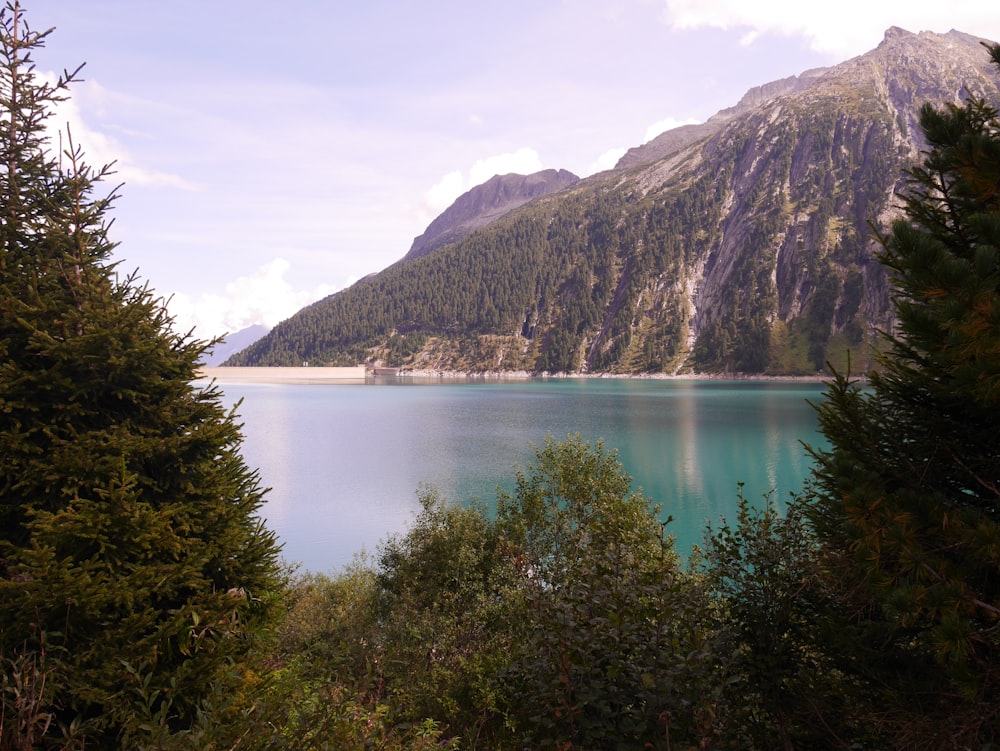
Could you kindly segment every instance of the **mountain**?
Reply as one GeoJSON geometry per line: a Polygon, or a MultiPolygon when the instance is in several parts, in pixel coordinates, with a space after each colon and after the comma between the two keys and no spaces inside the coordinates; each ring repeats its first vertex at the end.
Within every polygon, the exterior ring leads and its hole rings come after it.
{"type": "Polygon", "coordinates": [[[488,224],[531,200],[566,188],[579,180],[577,176],[566,170],[549,169],[525,176],[517,174],[498,175],[466,192],[430,224],[423,234],[415,238],[411,247],[403,260],[410,260],[426,255],[440,246],[461,240],[477,229],[488,224]]]}
{"type": "MultiPolygon", "coordinates": [[[[918,123],[921,104],[956,102],[973,95],[1000,102],[1000,83],[978,38],[960,32],[915,34],[891,27],[878,48],[836,66],[759,87],[702,125],[677,128],[626,154],[617,167],[524,203],[427,255],[413,254],[349,289],[305,308],[228,362],[249,365],[368,362],[417,370],[510,371],[590,373],[714,373],[813,374],[828,361],[845,368],[849,352],[855,369],[866,368],[877,330],[891,328],[888,281],[874,254],[877,246],[871,225],[882,226],[898,213],[894,196],[903,186],[903,169],[917,162],[923,145],[918,123]]],[[[489,211],[455,210],[455,216],[489,217],[489,211]]]]}
{"type": "Polygon", "coordinates": [[[216,345],[206,356],[204,366],[215,366],[220,365],[224,362],[233,354],[238,352],[247,347],[268,333],[270,329],[263,325],[256,324],[236,332],[227,334],[222,342],[216,345]]]}
{"type": "Polygon", "coordinates": [[[648,163],[665,157],[691,144],[715,134],[728,122],[777,97],[795,93],[808,87],[819,77],[825,73],[827,68],[809,70],[799,76],[793,76],[753,88],[747,92],[735,106],[723,110],[715,114],[704,123],[684,125],[662,133],[645,144],[628,150],[616,165],[616,169],[623,169],[648,163]]]}

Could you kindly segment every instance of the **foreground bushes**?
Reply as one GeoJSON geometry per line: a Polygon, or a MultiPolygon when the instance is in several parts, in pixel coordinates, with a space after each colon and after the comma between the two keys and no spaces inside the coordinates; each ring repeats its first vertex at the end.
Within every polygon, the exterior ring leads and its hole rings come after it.
{"type": "Polygon", "coordinates": [[[843,688],[805,638],[817,590],[811,545],[797,511],[780,516],[770,503],[755,511],[743,500],[733,526],[725,522],[706,539],[710,555],[682,563],[654,505],[634,491],[614,453],[572,437],[561,443],[549,439],[537,453],[536,463],[517,475],[514,493],[500,496],[495,517],[481,507],[450,504],[431,491],[422,493],[422,509],[409,532],[385,543],[375,561],[361,560],[338,576],[303,576],[292,584],[276,659],[275,688],[296,712],[283,718],[286,740],[328,748],[345,742],[342,721],[350,707],[356,721],[369,724],[381,747],[405,747],[429,737],[464,748],[770,748],[805,743],[822,748],[820,728],[831,726],[818,709],[843,688]]]}
{"type": "MultiPolygon", "coordinates": [[[[682,562],[654,505],[635,491],[613,452],[573,436],[560,444],[549,439],[491,515],[484,507],[453,504],[425,489],[420,512],[408,532],[387,541],[372,560],[362,557],[341,573],[293,575],[284,588],[285,614],[272,642],[263,642],[200,707],[194,723],[170,725],[164,695],[150,690],[140,670],[121,693],[135,713],[129,747],[153,749],[512,749],[800,749],[894,747],[883,710],[904,711],[883,696],[841,654],[845,621],[798,501],[779,513],[769,497],[757,509],[740,495],[736,518],[707,531],[704,548],[682,562]]],[[[45,667],[5,664],[3,677],[4,709],[31,709],[31,691],[44,695],[45,667]]],[[[34,720],[21,734],[22,748],[80,748],[44,732],[45,713],[5,714],[4,721],[34,720]]]]}

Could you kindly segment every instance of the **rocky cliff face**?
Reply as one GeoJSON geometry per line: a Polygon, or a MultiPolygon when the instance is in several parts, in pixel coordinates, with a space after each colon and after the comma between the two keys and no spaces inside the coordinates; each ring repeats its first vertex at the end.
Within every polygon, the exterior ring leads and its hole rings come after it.
{"type": "MultiPolygon", "coordinates": [[[[753,265],[769,278],[757,277],[751,288],[757,300],[773,299],[766,312],[772,336],[783,328],[801,333],[806,325],[825,326],[839,346],[870,340],[875,329],[890,327],[888,285],[883,270],[874,260],[875,241],[871,224],[884,227],[897,214],[893,197],[903,187],[902,170],[917,161],[924,144],[918,123],[920,107],[926,102],[939,105],[975,96],[997,101],[997,80],[978,38],[954,31],[946,35],[914,34],[892,27],[877,50],[820,73],[807,86],[787,95],[768,99],[748,113],[730,122],[700,152],[708,167],[729,175],[718,243],[692,281],[694,353],[707,355],[721,327],[754,326],[747,316],[753,305],[735,303],[746,295],[747,283],[739,279],[740,272],[753,265]]],[[[837,358],[827,345],[823,356],[837,358]]],[[[722,364],[717,356],[704,361],[722,364]]]]}
{"type": "Polygon", "coordinates": [[[904,186],[902,170],[918,161],[922,142],[917,118],[925,101],[938,106],[976,96],[1000,104],[999,79],[978,39],[956,31],[942,35],[890,29],[877,49],[842,64],[758,88],[705,124],[674,130],[629,153],[613,171],[576,182],[494,217],[490,211],[507,203],[503,177],[476,195],[468,194],[427,229],[428,244],[472,220],[481,230],[428,256],[412,250],[405,261],[299,313],[234,360],[234,364],[373,361],[417,369],[500,370],[637,373],[678,372],[801,374],[819,372],[828,360],[843,368],[849,353],[856,370],[867,366],[877,330],[891,327],[888,281],[874,254],[877,244],[871,225],[884,226],[897,214],[894,197],[904,186]]]}
{"type": "Polygon", "coordinates": [[[418,258],[441,246],[461,240],[477,229],[494,221],[509,212],[536,198],[559,191],[577,182],[579,178],[569,171],[550,169],[527,175],[510,174],[495,177],[463,194],[444,212],[434,220],[422,234],[415,239],[404,260],[418,258]]]}
{"type": "Polygon", "coordinates": [[[705,123],[680,126],[660,134],[645,144],[628,150],[616,165],[615,170],[625,169],[657,161],[685,147],[714,135],[728,122],[755,109],[780,96],[788,95],[804,89],[811,85],[827,69],[814,69],[797,76],[793,76],[753,88],[747,92],[735,106],[722,110],[714,115],[705,123]]]}

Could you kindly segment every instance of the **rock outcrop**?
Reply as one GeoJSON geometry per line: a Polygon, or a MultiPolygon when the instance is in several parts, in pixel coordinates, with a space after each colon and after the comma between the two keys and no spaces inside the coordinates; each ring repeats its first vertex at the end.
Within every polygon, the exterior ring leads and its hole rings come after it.
{"type": "Polygon", "coordinates": [[[485,226],[506,214],[532,200],[561,190],[577,182],[580,178],[566,170],[547,169],[530,175],[510,174],[494,176],[486,182],[471,189],[461,196],[429,225],[423,234],[415,238],[404,260],[410,260],[426,255],[438,247],[462,240],[478,228],[485,226]]]}

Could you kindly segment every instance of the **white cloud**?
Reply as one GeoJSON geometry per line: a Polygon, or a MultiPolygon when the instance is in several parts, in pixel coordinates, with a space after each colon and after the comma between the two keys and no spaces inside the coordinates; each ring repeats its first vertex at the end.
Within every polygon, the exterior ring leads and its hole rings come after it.
{"type": "Polygon", "coordinates": [[[522,148],[516,151],[492,156],[476,161],[465,174],[458,170],[450,172],[424,194],[424,206],[435,216],[447,208],[463,193],[497,175],[510,174],[531,174],[544,169],[538,152],[530,148],[522,148]]]}
{"type": "Polygon", "coordinates": [[[664,132],[686,125],[693,124],[699,124],[699,120],[691,118],[681,121],[672,117],[668,117],[648,126],[645,132],[643,143],[648,142],[664,132]]]}
{"type": "Polygon", "coordinates": [[[466,190],[465,186],[466,181],[461,172],[456,170],[447,174],[435,185],[425,193],[425,202],[428,208],[439,213],[449,206],[460,195],[466,190]]]}
{"type": "Polygon", "coordinates": [[[702,28],[735,29],[747,30],[740,43],[751,46],[763,33],[791,37],[803,37],[814,51],[843,57],[862,53],[876,45],[888,27],[898,26],[913,32],[928,30],[942,33],[954,28],[994,38],[1000,35],[1000,20],[993,3],[982,0],[954,0],[944,3],[934,0],[880,0],[876,3],[866,0],[842,0],[837,3],[809,3],[798,0],[768,0],[764,2],[748,2],[744,0],[665,0],[664,20],[674,30],[692,30],[702,28]]]}
{"type": "Polygon", "coordinates": [[[627,152],[627,148],[621,147],[616,147],[603,152],[590,167],[588,172],[585,176],[613,168],[621,158],[627,152]]]}
{"type": "MultiPolygon", "coordinates": [[[[72,146],[81,150],[85,163],[96,169],[113,164],[112,169],[114,173],[108,180],[114,183],[123,182],[135,185],[171,187],[184,190],[198,190],[197,186],[180,176],[139,165],[123,144],[112,137],[88,125],[83,116],[78,102],[81,96],[100,101],[107,94],[96,81],[87,81],[73,85],[73,97],[53,104],[50,116],[46,122],[46,135],[49,139],[51,153],[60,155],[65,165],[66,157],[62,155],[72,146]]],[[[35,72],[38,76],[51,85],[56,81],[56,74],[35,72]]]]}
{"type": "Polygon", "coordinates": [[[226,285],[225,295],[205,293],[195,299],[183,293],[177,293],[168,301],[168,307],[175,320],[174,329],[179,332],[186,332],[193,328],[197,337],[204,339],[241,330],[255,324],[271,327],[288,318],[302,308],[337,291],[333,285],[321,284],[310,290],[295,290],[284,277],[291,265],[285,258],[277,258],[258,269],[254,274],[238,278],[226,285]]]}
{"type": "Polygon", "coordinates": [[[529,148],[522,148],[515,152],[496,155],[482,159],[473,164],[469,171],[469,188],[487,181],[493,176],[513,173],[518,174],[532,174],[543,169],[541,158],[536,150],[529,148]]]}

